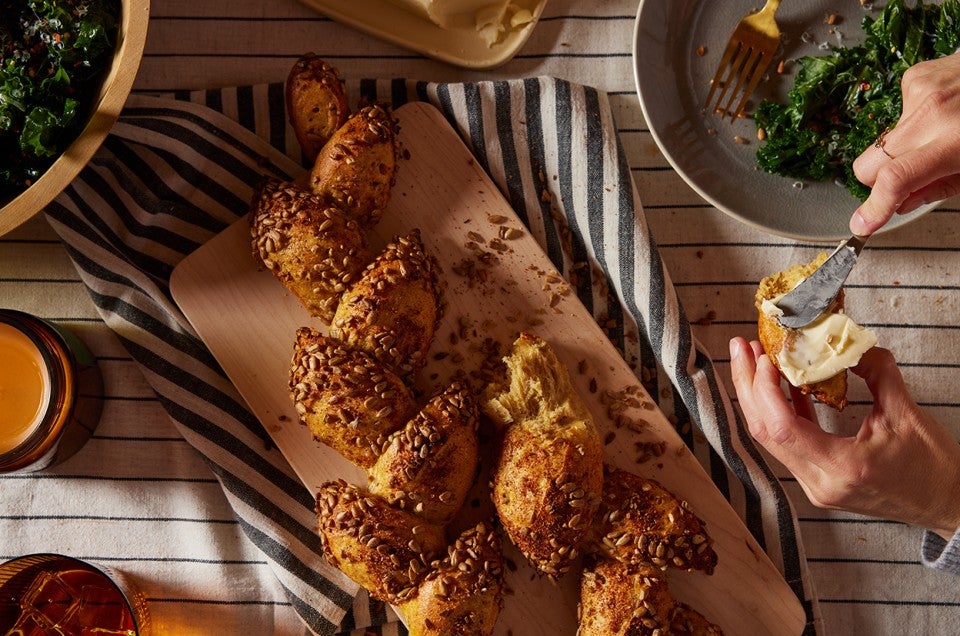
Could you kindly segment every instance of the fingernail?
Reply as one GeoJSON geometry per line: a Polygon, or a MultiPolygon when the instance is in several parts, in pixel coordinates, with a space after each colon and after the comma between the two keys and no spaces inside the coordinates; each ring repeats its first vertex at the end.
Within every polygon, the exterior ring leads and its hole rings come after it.
{"type": "Polygon", "coordinates": [[[735,360],[741,356],[743,352],[742,343],[737,339],[735,338],[730,340],[729,346],[731,361],[735,360]]]}
{"type": "Polygon", "coordinates": [[[851,217],[849,225],[852,234],[859,236],[866,236],[872,231],[870,226],[859,210],[858,210],[851,217]]]}

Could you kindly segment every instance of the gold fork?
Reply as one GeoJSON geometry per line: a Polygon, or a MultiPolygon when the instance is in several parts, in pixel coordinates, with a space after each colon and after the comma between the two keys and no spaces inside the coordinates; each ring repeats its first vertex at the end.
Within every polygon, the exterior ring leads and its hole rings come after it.
{"type": "Polygon", "coordinates": [[[749,98],[762,78],[780,44],[780,31],[775,19],[775,14],[780,4],[780,0],[767,0],[765,6],[758,12],[745,16],[737,25],[729,41],[713,78],[710,82],[710,89],[704,104],[704,111],[711,109],[711,100],[719,87],[720,92],[712,109],[716,112],[725,115],[729,114],[732,121],[742,112],[749,98]],[[736,108],[731,109],[742,87],[743,91],[736,108]],[[732,85],[726,106],[720,106],[732,85]]]}

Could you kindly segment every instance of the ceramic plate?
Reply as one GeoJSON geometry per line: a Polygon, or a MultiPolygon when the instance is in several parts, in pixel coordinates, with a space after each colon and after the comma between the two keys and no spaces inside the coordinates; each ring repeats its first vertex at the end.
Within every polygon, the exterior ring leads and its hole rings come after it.
{"type": "MultiPolygon", "coordinates": [[[[738,21],[763,3],[745,0],[718,2],[710,0],[641,0],[637,13],[633,54],[636,84],[643,112],[654,139],[671,165],[709,203],[747,224],[776,235],[808,241],[838,240],[849,236],[848,219],[860,202],[837,183],[798,182],[794,179],[767,174],[754,165],[758,143],[753,119],[721,120],[719,115],[701,113],[713,74],[728,39],[738,21]],[[746,145],[735,141],[735,135],[747,141],[746,145]]],[[[784,38],[783,57],[789,61],[804,55],[824,55],[828,45],[852,46],[862,41],[861,21],[865,15],[877,16],[880,9],[865,9],[858,0],[810,0],[806,2],[784,2],[776,15],[784,38]],[[830,13],[840,18],[833,26],[826,24],[830,13]]],[[[753,104],[766,97],[784,102],[795,75],[789,71],[780,76],[771,68],[770,79],[762,83],[752,99],[753,104]]],[[[933,203],[907,215],[896,215],[883,230],[904,224],[935,207],[933,203]]]]}

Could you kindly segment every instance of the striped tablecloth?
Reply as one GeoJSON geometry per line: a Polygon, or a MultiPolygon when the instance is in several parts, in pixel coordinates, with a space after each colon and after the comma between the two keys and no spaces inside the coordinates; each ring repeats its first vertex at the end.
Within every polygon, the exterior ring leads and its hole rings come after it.
{"type": "MultiPolygon", "coordinates": [[[[0,559],[37,551],[58,551],[102,562],[130,573],[148,597],[160,633],[302,634],[304,628],[271,563],[273,557],[254,545],[211,468],[174,424],[128,346],[102,319],[72,261],[83,254],[69,253],[42,215],[0,239],[0,304],[60,322],[85,338],[97,357],[106,379],[106,406],[98,432],[78,456],[51,471],[0,480],[0,559]]],[[[154,0],[147,50],[135,88],[138,95],[280,82],[298,54],[311,50],[335,63],[345,78],[407,78],[448,82],[550,76],[594,87],[606,93],[647,224],[698,341],[712,359],[727,387],[727,342],[732,335],[751,335],[754,329],[753,290],[759,278],[830,247],[777,238],[746,227],[703,202],[666,163],[646,128],[633,86],[632,38],[636,1],[616,0],[594,3],[552,0],[530,41],[511,63],[489,72],[466,71],[426,59],[332,22],[293,1],[154,0]]],[[[773,466],[795,508],[825,634],[865,634],[954,632],[960,597],[955,578],[923,568],[919,563],[920,529],[811,507],[796,482],[777,465],[773,466]]],[[[848,289],[848,302],[897,356],[918,401],[956,431],[954,388],[960,384],[960,347],[956,343],[960,233],[960,203],[952,201],[917,222],[874,239],[848,289]]],[[[854,382],[850,406],[840,415],[821,412],[827,427],[849,431],[870,408],[865,389],[854,382]]],[[[225,113],[269,139],[269,123],[251,117],[245,95],[221,102],[225,113]]],[[[350,616],[353,626],[382,621],[382,605],[356,603],[350,616]]]]}

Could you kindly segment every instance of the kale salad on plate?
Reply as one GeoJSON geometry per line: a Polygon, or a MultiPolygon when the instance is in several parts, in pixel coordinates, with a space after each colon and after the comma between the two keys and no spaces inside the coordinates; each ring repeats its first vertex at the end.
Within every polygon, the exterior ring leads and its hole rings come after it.
{"type": "Polygon", "coordinates": [[[766,140],[755,153],[758,166],[769,173],[810,181],[834,181],[842,184],[861,201],[869,195],[869,188],[858,181],[853,173],[852,162],[886,129],[896,124],[902,109],[901,78],[906,69],[919,62],[952,54],[960,48],[960,0],[945,0],[940,4],[918,2],[911,7],[903,0],[891,0],[876,17],[865,16],[861,24],[865,37],[863,45],[834,48],[828,55],[800,57],[796,61],[798,69],[786,104],[764,99],[754,113],[758,136],[766,140]]]}
{"type": "Polygon", "coordinates": [[[90,114],[104,74],[111,64],[116,44],[120,11],[120,0],[0,0],[0,203],[14,197],[35,182],[78,135],[90,114]]]}

